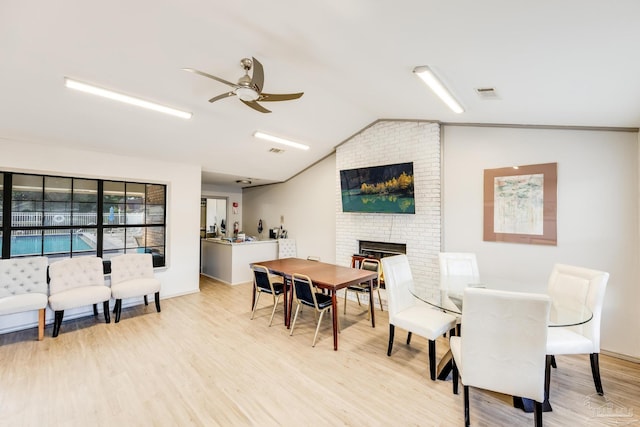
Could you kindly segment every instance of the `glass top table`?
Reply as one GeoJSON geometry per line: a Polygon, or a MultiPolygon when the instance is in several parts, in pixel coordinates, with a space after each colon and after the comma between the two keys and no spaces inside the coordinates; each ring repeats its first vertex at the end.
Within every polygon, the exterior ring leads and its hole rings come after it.
{"type": "MultiPolygon", "coordinates": [[[[462,304],[464,289],[468,287],[485,288],[510,291],[547,294],[546,286],[526,285],[505,279],[473,276],[451,276],[434,283],[414,283],[410,290],[414,297],[434,307],[455,315],[461,315],[463,308],[462,304]]],[[[562,300],[558,300],[551,297],[552,302],[549,319],[549,327],[564,327],[581,325],[590,321],[594,315],[585,304],[562,300]]]]}

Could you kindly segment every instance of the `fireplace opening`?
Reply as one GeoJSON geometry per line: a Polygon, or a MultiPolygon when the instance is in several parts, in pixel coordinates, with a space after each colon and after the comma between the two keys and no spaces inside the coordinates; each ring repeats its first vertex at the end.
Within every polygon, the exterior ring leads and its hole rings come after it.
{"type": "Polygon", "coordinates": [[[361,240],[359,243],[359,251],[358,255],[380,259],[387,256],[391,256],[401,254],[406,254],[406,244],[383,242],[367,241],[361,240]]]}

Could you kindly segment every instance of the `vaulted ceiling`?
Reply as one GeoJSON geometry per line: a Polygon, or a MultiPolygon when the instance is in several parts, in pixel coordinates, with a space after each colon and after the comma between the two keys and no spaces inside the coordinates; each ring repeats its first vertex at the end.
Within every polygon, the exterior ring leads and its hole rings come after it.
{"type": "Polygon", "coordinates": [[[517,2],[504,0],[411,1],[329,0],[310,2],[290,0],[267,1],[153,0],[94,2],[83,0],[38,1],[6,0],[0,3],[0,138],[74,148],[200,164],[204,182],[229,183],[241,178],[251,178],[253,185],[284,181],[332,152],[339,143],[377,119],[411,119],[471,123],[614,127],[640,127],[640,24],[640,2],[633,0],[614,1],[517,2]],[[249,108],[234,97],[209,104],[208,100],[231,89],[223,83],[181,70],[188,66],[233,82],[244,74],[239,61],[245,57],[257,57],[264,66],[264,91],[271,93],[305,92],[299,100],[263,104],[273,111],[267,115],[249,108]],[[188,121],[66,89],[64,76],[194,113],[188,121]],[[451,112],[412,73],[414,66],[430,65],[466,109],[461,115],[451,112]],[[306,152],[258,140],[251,135],[258,130],[310,145],[306,152]],[[495,87],[497,99],[482,99],[475,90],[495,87]],[[285,149],[277,155],[268,151],[273,147],[285,149]]]}

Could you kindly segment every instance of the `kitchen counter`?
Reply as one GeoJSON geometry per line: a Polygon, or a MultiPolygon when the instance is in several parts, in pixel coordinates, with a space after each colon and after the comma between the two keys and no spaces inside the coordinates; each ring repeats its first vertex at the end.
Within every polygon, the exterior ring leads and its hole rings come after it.
{"type": "Polygon", "coordinates": [[[264,240],[258,240],[233,243],[226,240],[211,238],[201,240],[201,274],[210,277],[228,284],[234,285],[252,281],[253,279],[250,267],[250,263],[258,261],[270,260],[278,258],[278,241],[274,239],[264,240]]]}

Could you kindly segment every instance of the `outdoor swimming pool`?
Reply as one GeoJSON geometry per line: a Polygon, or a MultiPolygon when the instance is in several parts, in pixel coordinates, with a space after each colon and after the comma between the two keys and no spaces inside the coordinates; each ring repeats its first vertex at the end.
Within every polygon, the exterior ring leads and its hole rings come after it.
{"type": "MultiPolygon", "coordinates": [[[[80,235],[44,235],[44,254],[49,254],[63,252],[70,252],[73,244],[73,252],[95,249],[91,245],[84,241],[80,235]]],[[[32,255],[41,255],[43,241],[41,236],[12,236],[11,241],[11,256],[32,255]]]]}

